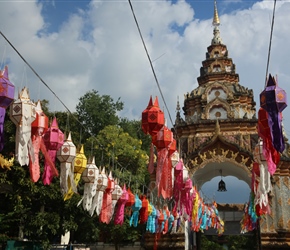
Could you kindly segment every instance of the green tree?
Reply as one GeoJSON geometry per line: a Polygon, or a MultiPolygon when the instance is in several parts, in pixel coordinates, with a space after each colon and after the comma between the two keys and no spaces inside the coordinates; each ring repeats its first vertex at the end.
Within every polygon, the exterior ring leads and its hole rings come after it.
{"type": "Polygon", "coordinates": [[[114,125],[118,124],[119,120],[117,113],[123,109],[123,102],[120,101],[120,97],[116,102],[108,95],[100,95],[97,90],[93,90],[88,92],[83,96],[79,98],[79,102],[76,107],[76,110],[79,120],[86,129],[85,133],[90,133],[86,135],[88,136],[93,135],[97,135],[99,131],[103,129],[106,125],[114,125]]]}

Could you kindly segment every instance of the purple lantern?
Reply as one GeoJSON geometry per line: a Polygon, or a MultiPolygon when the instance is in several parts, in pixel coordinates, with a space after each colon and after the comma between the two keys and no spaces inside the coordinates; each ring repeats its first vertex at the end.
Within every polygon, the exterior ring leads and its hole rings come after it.
{"type": "Polygon", "coordinates": [[[14,98],[14,85],[9,81],[8,74],[8,68],[6,65],[3,71],[0,70],[0,150],[1,152],[4,146],[4,132],[3,134],[4,128],[4,123],[6,111],[6,108],[13,102],[14,98]]]}
{"type": "Polygon", "coordinates": [[[267,111],[268,115],[268,121],[271,133],[273,145],[275,149],[279,152],[283,152],[285,148],[284,138],[283,136],[281,122],[282,124],[282,116],[281,112],[287,107],[287,98],[286,93],[284,90],[277,86],[275,79],[269,74],[267,85],[260,95],[260,106],[267,111]]]}

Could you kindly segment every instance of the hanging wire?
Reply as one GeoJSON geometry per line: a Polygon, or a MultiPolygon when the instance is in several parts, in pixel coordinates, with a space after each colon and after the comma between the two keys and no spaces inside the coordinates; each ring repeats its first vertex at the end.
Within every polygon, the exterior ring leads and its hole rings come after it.
{"type": "Polygon", "coordinates": [[[6,55],[7,44],[5,43],[3,55],[1,61],[1,65],[0,63],[1,68],[4,68],[4,62],[6,55]]]}
{"type": "MultiPolygon", "coordinates": [[[[13,49],[24,62],[32,71],[37,77],[48,89],[54,96],[63,106],[72,117],[90,134],[93,139],[94,139],[99,143],[98,139],[90,132],[92,131],[88,131],[84,126],[70,110],[65,104],[56,94],[48,85],[39,75],[34,69],[25,59],[20,53],[8,39],[2,32],[1,30],[0,33],[0,34],[13,49]]],[[[25,77],[27,83],[26,67],[24,67],[24,70],[23,77],[22,81],[23,83],[25,77]]],[[[21,82],[21,87],[22,85],[23,84],[21,82]]]]}
{"type": "Polygon", "coordinates": [[[164,97],[160,86],[158,80],[153,66],[152,61],[149,54],[145,43],[139,26],[134,10],[130,0],[128,0],[131,10],[132,13],[138,30],[140,37],[142,41],[143,45],[144,48],[150,64],[153,75],[154,75],[155,81],[157,85],[161,96],[165,106],[168,113],[168,115],[173,127],[175,127],[174,126],[169,110],[164,97]]]}
{"type": "Polygon", "coordinates": [[[275,14],[276,4],[276,0],[274,0],[274,5],[273,9],[272,22],[271,26],[270,39],[269,43],[268,56],[266,70],[265,85],[266,88],[267,82],[268,72],[270,60],[271,49],[272,39],[273,32],[274,26],[275,14]]]}

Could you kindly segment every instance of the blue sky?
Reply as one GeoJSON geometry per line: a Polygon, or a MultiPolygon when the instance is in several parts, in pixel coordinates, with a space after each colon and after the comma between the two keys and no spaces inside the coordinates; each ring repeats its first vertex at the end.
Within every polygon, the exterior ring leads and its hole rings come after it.
{"type": "MultiPolygon", "coordinates": [[[[154,78],[127,0],[71,1],[0,0],[0,29],[3,33],[70,110],[74,111],[78,98],[94,88],[101,94],[107,94],[116,100],[120,97],[124,104],[124,109],[119,115],[132,119],[140,119],[142,112],[147,106],[150,96],[158,96],[160,107],[165,111],[168,127],[172,125],[154,78]]],[[[177,100],[183,105],[184,95],[197,87],[197,80],[202,62],[205,58],[205,54],[213,36],[212,18],[213,14],[213,1],[196,1],[132,0],[132,4],[150,56],[164,97],[173,121],[175,120],[175,112],[177,100]]],[[[218,9],[221,23],[220,30],[223,43],[227,45],[229,54],[236,66],[236,70],[240,77],[240,84],[254,90],[257,111],[259,107],[259,94],[264,88],[271,22],[274,1],[217,1],[218,9]]],[[[289,41],[290,1],[277,1],[269,73],[278,76],[278,85],[290,93],[290,79],[288,58],[290,58],[289,41]]],[[[17,90],[25,86],[29,88],[31,100],[48,99],[52,110],[65,110],[52,93],[46,88],[6,42],[0,36],[0,66],[8,63],[10,80],[15,84],[17,90]]],[[[290,113],[287,107],[283,113],[286,134],[290,135],[290,113]]]]}

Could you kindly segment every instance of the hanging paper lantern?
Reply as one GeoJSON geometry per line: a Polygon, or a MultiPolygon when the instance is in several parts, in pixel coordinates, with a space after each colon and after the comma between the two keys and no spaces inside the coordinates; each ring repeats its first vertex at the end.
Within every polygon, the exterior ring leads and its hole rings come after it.
{"type": "Polygon", "coordinates": [[[147,109],[144,110],[144,115],[142,112],[142,128],[145,134],[150,133],[148,134],[153,135],[159,131],[163,126],[165,122],[164,118],[164,114],[162,110],[159,107],[158,98],[156,97],[154,102],[152,106],[152,98],[150,97],[149,103],[147,109]]]}
{"type": "Polygon", "coordinates": [[[115,184],[111,171],[108,176],[108,184],[106,189],[105,190],[103,200],[102,207],[99,218],[101,222],[108,224],[109,224],[110,221],[113,213],[112,206],[112,192],[113,192],[115,188],[115,184]]]}
{"type": "Polygon", "coordinates": [[[127,189],[128,196],[128,200],[126,204],[126,207],[130,207],[134,205],[135,201],[135,197],[130,188],[127,189]]]}
{"type": "Polygon", "coordinates": [[[124,222],[125,206],[129,198],[129,195],[126,189],[126,185],[124,184],[122,191],[122,195],[119,199],[117,203],[117,207],[114,220],[114,224],[117,225],[122,225],[124,222]]]}
{"type": "MultiPolygon", "coordinates": [[[[39,154],[40,149],[41,150],[44,156],[50,160],[49,156],[46,149],[42,136],[46,131],[48,127],[48,118],[44,113],[42,109],[40,101],[38,101],[36,106],[35,109],[36,113],[36,117],[34,121],[31,123],[32,131],[31,130],[32,136],[32,143],[34,154],[34,158],[31,158],[29,163],[30,175],[33,182],[37,182],[39,180],[40,176],[39,154]]],[[[55,175],[58,175],[58,172],[55,167],[53,163],[51,161],[49,162],[52,168],[55,173],[55,175]]]]}
{"type": "Polygon", "coordinates": [[[164,148],[168,148],[171,143],[173,142],[173,134],[171,130],[166,126],[164,125],[157,133],[152,136],[152,143],[156,146],[158,150],[164,148]]]}
{"type": "Polygon", "coordinates": [[[267,162],[264,156],[263,151],[263,141],[260,137],[258,141],[258,142],[255,147],[254,150],[254,160],[260,164],[266,164],[267,162]]]}
{"type": "Polygon", "coordinates": [[[39,100],[36,105],[35,112],[36,110],[36,116],[35,120],[31,123],[32,129],[32,134],[44,135],[48,128],[48,118],[43,111],[41,106],[41,102],[39,100]]]}
{"type": "Polygon", "coordinates": [[[28,90],[27,88],[23,88],[19,95],[18,99],[13,102],[10,107],[10,118],[16,126],[16,151],[15,149],[16,154],[16,158],[21,166],[25,165],[29,166],[29,154],[31,157],[34,161],[34,156],[31,151],[32,146],[31,139],[31,123],[36,119],[35,105],[30,99],[28,90]]]}
{"type": "MultiPolygon", "coordinates": [[[[58,150],[60,149],[64,142],[64,136],[63,132],[59,129],[56,117],[54,117],[52,121],[51,125],[45,133],[43,137],[43,140],[48,153],[50,159],[53,164],[55,164],[56,156],[58,150]]],[[[51,169],[50,164],[48,159],[45,159],[43,177],[42,177],[44,185],[49,185],[52,181],[53,177],[55,177],[54,171],[51,169]]]]}
{"type": "Polygon", "coordinates": [[[268,120],[269,118],[269,126],[271,131],[273,146],[274,144],[275,149],[281,153],[285,150],[285,144],[282,129],[282,118],[280,113],[287,107],[287,102],[286,93],[284,90],[277,86],[275,79],[269,73],[269,76],[266,87],[260,95],[260,103],[261,107],[267,111],[269,115],[268,120]]]}
{"type": "Polygon", "coordinates": [[[62,194],[64,195],[68,192],[69,186],[70,185],[73,191],[77,192],[75,184],[73,180],[74,178],[74,167],[73,163],[76,155],[76,147],[72,141],[71,137],[71,133],[70,131],[68,136],[65,140],[63,144],[57,152],[57,158],[60,162],[61,163],[60,168],[61,168],[60,181],[60,185],[62,194]],[[70,184],[67,183],[69,182],[70,184]]]}
{"type": "Polygon", "coordinates": [[[141,207],[139,215],[140,219],[140,224],[145,224],[147,222],[149,214],[149,202],[145,195],[142,195],[140,199],[141,199],[142,203],[142,207],[141,207]]]}
{"type": "Polygon", "coordinates": [[[85,182],[84,187],[84,191],[83,196],[79,203],[78,204],[79,206],[81,202],[84,210],[89,211],[90,211],[92,206],[93,200],[94,195],[95,197],[97,187],[97,183],[99,174],[99,170],[95,164],[95,158],[91,157],[89,160],[87,165],[82,174],[82,180],[85,182]]]}
{"type": "Polygon", "coordinates": [[[15,88],[13,84],[9,81],[8,74],[8,68],[6,65],[3,71],[0,70],[0,151],[2,151],[4,146],[4,122],[5,118],[6,110],[13,101],[14,99],[14,90],[15,88]]]}
{"type": "Polygon", "coordinates": [[[104,191],[105,191],[108,185],[108,178],[105,172],[105,168],[103,168],[101,172],[100,170],[99,172],[96,189],[96,193],[93,199],[93,203],[90,212],[90,213],[92,216],[95,211],[98,216],[100,215],[100,214],[103,202],[104,191]]]}
{"type": "MultiPolygon", "coordinates": [[[[81,178],[83,172],[86,168],[87,164],[87,159],[84,153],[84,149],[82,144],[76,154],[76,156],[74,162],[74,181],[76,188],[81,178]]],[[[71,187],[69,187],[69,189],[66,195],[65,194],[64,200],[67,200],[71,198],[74,193],[71,187]]]]}
{"type": "Polygon", "coordinates": [[[170,158],[171,155],[172,156],[173,153],[176,152],[176,141],[173,137],[172,141],[169,146],[169,154],[168,152],[170,158]]]}
{"type": "MultiPolygon", "coordinates": [[[[121,197],[123,192],[122,189],[118,183],[118,180],[115,180],[115,187],[112,193],[112,210],[114,213],[114,210],[116,206],[118,201],[121,197]]],[[[111,215],[111,220],[113,216],[113,213],[111,215]]]]}
{"type": "Polygon", "coordinates": [[[142,207],[142,202],[139,198],[137,194],[135,196],[135,201],[133,205],[132,206],[132,214],[130,220],[130,226],[132,226],[137,227],[139,218],[139,211],[142,207]]]}
{"type": "Polygon", "coordinates": [[[149,109],[153,106],[152,97],[151,95],[150,98],[147,108],[142,112],[142,124],[141,122],[143,132],[146,134],[149,134],[149,130],[148,117],[148,113],[149,109]]]}

